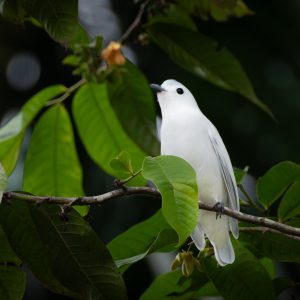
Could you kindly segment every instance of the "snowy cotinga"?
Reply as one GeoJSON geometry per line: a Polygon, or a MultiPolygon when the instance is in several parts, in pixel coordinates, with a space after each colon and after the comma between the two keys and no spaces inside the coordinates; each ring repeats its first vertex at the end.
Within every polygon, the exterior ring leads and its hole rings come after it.
{"type": "MultiPolygon", "coordinates": [[[[152,84],[151,88],[156,92],[162,115],[161,138],[161,155],[174,155],[182,158],[188,162],[196,171],[199,194],[199,201],[207,204],[223,206],[227,206],[231,209],[239,211],[239,201],[236,183],[231,162],[228,153],[220,136],[216,128],[204,115],[200,110],[195,99],[189,90],[180,83],[174,80],[165,80],[162,85],[152,84]]],[[[216,213],[204,210],[200,210],[199,219],[198,223],[191,236],[195,244],[200,251],[205,248],[205,235],[213,246],[216,259],[219,265],[223,266],[234,262],[235,256],[229,234],[229,229],[235,238],[238,238],[239,233],[237,220],[222,214],[222,218],[216,218],[216,213]]]]}

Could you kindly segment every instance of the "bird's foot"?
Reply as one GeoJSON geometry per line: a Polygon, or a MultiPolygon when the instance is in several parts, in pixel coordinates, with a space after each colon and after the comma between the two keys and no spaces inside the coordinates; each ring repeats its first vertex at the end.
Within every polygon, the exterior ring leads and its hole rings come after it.
{"type": "Polygon", "coordinates": [[[224,211],[224,203],[220,202],[217,202],[214,206],[214,208],[218,209],[217,210],[216,214],[216,218],[217,220],[219,216],[220,219],[224,211]]]}

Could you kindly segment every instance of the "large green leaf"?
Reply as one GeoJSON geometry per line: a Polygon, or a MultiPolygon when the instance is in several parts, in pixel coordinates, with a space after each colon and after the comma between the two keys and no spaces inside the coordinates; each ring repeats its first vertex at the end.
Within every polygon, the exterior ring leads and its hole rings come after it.
{"type": "MultiPolygon", "coordinates": [[[[26,158],[24,172],[24,182],[23,186],[25,191],[38,195],[61,196],[66,197],[79,196],[83,196],[82,181],[82,171],[75,147],[74,136],[71,121],[67,111],[63,105],[56,105],[45,112],[39,120],[33,132],[26,158]]],[[[85,207],[80,207],[82,213],[86,212],[85,207]]]]}
{"type": "Polygon", "coordinates": [[[54,85],[56,86],[51,86],[44,89],[39,92],[27,101],[23,106],[20,112],[5,125],[0,129],[0,160],[5,170],[7,175],[10,175],[15,166],[18,156],[23,137],[26,129],[33,119],[42,108],[46,102],[52,99],[65,91],[67,89],[61,85],[54,85]]]}
{"type": "MultiPolygon", "coordinates": [[[[108,173],[117,177],[124,177],[124,174],[111,168],[110,161],[122,151],[127,151],[132,158],[132,165],[134,170],[140,170],[145,155],[128,136],[123,129],[112,108],[110,105],[108,97],[107,88],[105,84],[85,84],[76,94],[73,103],[73,111],[75,122],[79,132],[80,137],[88,153],[95,162],[108,173]]],[[[144,179],[139,175],[135,180],[135,184],[144,184],[144,179]]]]}
{"type": "Polygon", "coordinates": [[[23,295],[25,291],[25,273],[18,268],[19,267],[12,266],[8,266],[0,265],[0,299],[11,300],[21,300],[23,299],[23,295]]]}
{"type": "Polygon", "coordinates": [[[252,251],[258,257],[268,257],[274,260],[285,262],[296,262],[300,263],[300,241],[288,237],[284,235],[268,231],[264,232],[258,231],[241,231],[239,240],[244,243],[246,247],[252,251]]]}
{"type": "Polygon", "coordinates": [[[229,50],[223,48],[218,52],[217,47],[218,43],[212,39],[207,37],[200,33],[178,26],[161,23],[151,24],[147,26],[147,30],[154,42],[166,52],[173,61],[194,74],[222,88],[239,93],[265,111],[270,113],[269,108],[258,99],[246,74],[238,61],[229,50]]]}
{"type": "Polygon", "coordinates": [[[273,167],[263,176],[258,179],[257,184],[257,194],[259,198],[260,203],[264,205],[267,208],[279,198],[286,190],[289,186],[300,178],[300,165],[289,161],[285,161],[278,164],[273,167]]]}
{"type": "Polygon", "coordinates": [[[208,279],[204,273],[194,272],[191,277],[187,278],[183,278],[181,271],[176,271],[164,274],[156,278],[149,287],[140,298],[142,300],[150,300],[154,299],[165,300],[171,299],[182,300],[186,300],[193,299],[197,296],[207,296],[207,294],[201,292],[201,288],[207,285],[208,279]]]}
{"type": "Polygon", "coordinates": [[[300,177],[296,182],[292,184],[284,195],[280,203],[278,210],[278,215],[280,220],[286,220],[296,216],[300,215],[300,204],[299,200],[300,196],[300,177]]]}
{"type": "Polygon", "coordinates": [[[38,0],[0,0],[0,13],[4,16],[19,22],[23,22],[30,17],[38,21],[53,39],[62,43],[67,43],[72,42],[79,37],[79,31],[82,36],[84,31],[78,22],[78,1],[74,0],[63,1],[55,0],[48,1],[38,0]]]}
{"type": "Polygon", "coordinates": [[[55,278],[50,266],[50,258],[48,255],[46,246],[42,243],[36,228],[31,217],[29,207],[27,204],[20,201],[12,201],[12,205],[0,205],[0,222],[12,248],[21,260],[26,263],[35,276],[49,289],[54,292],[78,299],[79,299],[79,295],[70,291],[65,287],[55,278]]]}
{"type": "MultiPolygon", "coordinates": [[[[7,239],[4,231],[3,230],[0,222],[0,264],[7,263],[9,263],[20,264],[20,260],[16,255],[12,249],[7,239]]],[[[1,296],[0,298],[1,300],[1,296]]]]}
{"type": "Polygon", "coordinates": [[[114,81],[108,83],[109,99],[115,111],[122,126],[131,139],[147,153],[151,155],[159,155],[159,148],[160,148],[156,133],[156,117],[153,97],[148,83],[145,77],[131,62],[127,61],[125,66],[122,66],[119,76],[118,75],[114,81]]]}
{"type": "MultiPolygon", "coordinates": [[[[173,247],[178,241],[177,235],[171,228],[162,215],[161,211],[158,212],[146,220],[133,226],[129,229],[112,240],[108,245],[110,252],[119,267],[127,265],[127,266],[142,259],[146,256],[154,252],[169,246],[173,247]]],[[[128,268],[124,267],[120,269],[124,271],[128,268]]]]}
{"type": "Polygon", "coordinates": [[[6,190],[8,182],[7,181],[7,177],[5,171],[3,167],[0,162],[0,203],[1,203],[4,191],[6,190]]]}
{"type": "Polygon", "coordinates": [[[235,252],[236,258],[234,263],[221,268],[217,266],[216,262],[212,257],[205,259],[204,264],[206,273],[222,296],[226,299],[234,300],[247,299],[251,300],[256,299],[256,300],[275,299],[275,294],[272,282],[266,270],[255,256],[238,242],[235,242],[235,252]]]}
{"type": "Polygon", "coordinates": [[[196,175],[194,169],[185,161],[179,157],[171,156],[159,156],[154,158],[148,157],[145,160],[143,166],[143,176],[147,179],[153,181],[159,190],[162,196],[162,212],[167,221],[177,233],[179,238],[179,244],[182,244],[185,240],[192,232],[197,224],[199,212],[198,207],[198,190],[196,180],[196,175]]]}
{"type": "Polygon", "coordinates": [[[60,208],[52,205],[40,207],[18,201],[12,201],[12,205],[4,205],[0,206],[0,219],[3,227],[15,252],[19,255],[23,262],[27,264],[31,270],[41,282],[53,291],[77,299],[126,299],[125,287],[121,277],[108,251],[103,243],[102,243],[86,221],[84,221],[76,211],[72,209],[69,213],[67,222],[59,218],[60,208]],[[17,224],[23,224],[19,227],[17,224]]]}

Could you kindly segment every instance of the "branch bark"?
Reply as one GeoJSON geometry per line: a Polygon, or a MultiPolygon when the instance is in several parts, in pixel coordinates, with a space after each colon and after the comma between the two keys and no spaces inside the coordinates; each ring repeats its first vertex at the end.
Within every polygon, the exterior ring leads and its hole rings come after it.
{"type": "MultiPolygon", "coordinates": [[[[16,192],[5,192],[3,195],[3,206],[11,199],[15,199],[22,200],[41,205],[42,204],[55,204],[68,206],[77,205],[94,205],[101,204],[106,201],[128,196],[137,195],[143,195],[158,198],[162,197],[158,190],[148,187],[132,187],[124,188],[111,191],[97,196],[75,197],[67,197],[37,196],[16,192]]],[[[282,234],[300,238],[300,228],[296,228],[264,217],[255,216],[232,210],[224,206],[223,214],[239,220],[258,225],[260,226],[260,230],[262,231],[262,227],[267,228],[282,234]]],[[[205,210],[215,212],[219,212],[219,208],[209,205],[203,203],[199,203],[199,208],[205,210]]]]}

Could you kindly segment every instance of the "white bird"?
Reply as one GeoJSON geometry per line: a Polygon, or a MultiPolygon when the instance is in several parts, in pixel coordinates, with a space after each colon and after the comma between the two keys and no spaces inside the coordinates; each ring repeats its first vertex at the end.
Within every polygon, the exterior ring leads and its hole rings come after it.
{"type": "MultiPolygon", "coordinates": [[[[182,158],[188,162],[196,171],[197,181],[199,193],[199,201],[207,204],[216,205],[224,205],[234,210],[239,211],[239,201],[236,183],[231,162],[223,141],[214,125],[210,122],[200,110],[195,99],[189,90],[180,83],[174,80],[165,80],[162,85],[152,84],[151,87],[156,93],[162,114],[161,137],[161,155],[174,155],[182,158]]],[[[205,236],[208,238],[214,249],[215,256],[218,263],[222,266],[233,263],[235,259],[235,255],[230,238],[229,230],[237,240],[239,233],[237,220],[224,215],[220,218],[216,218],[216,213],[203,210],[200,210],[198,223],[191,236],[197,248],[201,251],[205,246],[205,236]]]]}

